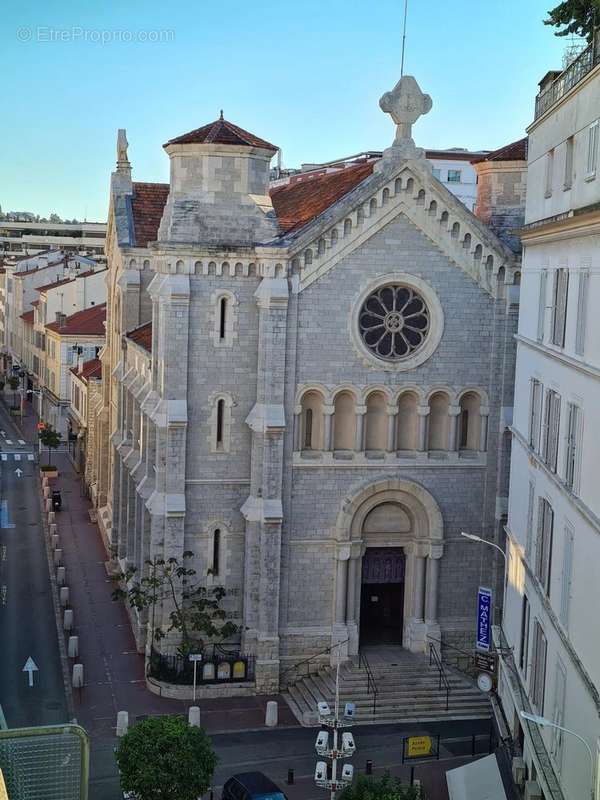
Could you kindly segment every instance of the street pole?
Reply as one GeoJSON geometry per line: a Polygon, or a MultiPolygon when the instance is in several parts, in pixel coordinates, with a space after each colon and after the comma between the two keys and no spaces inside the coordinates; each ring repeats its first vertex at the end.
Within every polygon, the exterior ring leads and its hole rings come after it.
{"type": "Polygon", "coordinates": [[[196,697],[196,692],[197,670],[197,660],[194,660],[193,665],[193,701],[195,705],[196,697]]]}
{"type": "MultiPolygon", "coordinates": [[[[506,553],[500,546],[488,540],[476,535],[461,531],[461,536],[468,540],[484,544],[494,548],[503,556],[505,569],[504,574],[505,580],[508,569],[508,561],[506,553]]],[[[492,620],[496,619],[496,613],[494,612],[501,611],[498,615],[500,627],[502,630],[502,609],[498,609],[498,605],[496,599],[496,592],[495,587],[492,587],[493,607],[493,615],[492,620]]],[[[504,586],[504,579],[503,581],[503,588],[504,586]]]]}

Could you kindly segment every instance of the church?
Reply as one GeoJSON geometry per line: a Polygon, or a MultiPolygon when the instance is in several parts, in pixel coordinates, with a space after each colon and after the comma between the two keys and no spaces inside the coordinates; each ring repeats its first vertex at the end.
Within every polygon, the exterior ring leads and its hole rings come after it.
{"type": "MultiPolygon", "coordinates": [[[[239,651],[254,658],[256,692],[277,692],[282,672],[298,661],[337,645],[345,658],[355,655],[361,647],[389,643],[425,653],[429,641],[473,648],[477,587],[501,588],[501,571],[492,549],[467,542],[462,530],[502,543],[506,505],[520,261],[513,251],[439,182],[412,136],[412,127],[433,105],[412,77],[404,76],[379,102],[396,126],[395,139],[379,158],[270,189],[269,168],[278,147],[222,118],[170,140],[163,146],[170,161],[169,184],[133,182],[125,131],[119,131],[116,170],[112,176],[107,242],[108,274],[107,344],[101,356],[105,378],[99,425],[103,453],[96,490],[98,519],[108,552],[125,568],[133,566],[143,575],[147,559],[192,556],[193,567],[207,586],[224,586],[227,617],[239,626],[239,651]]],[[[147,647],[147,618],[132,619],[140,651],[147,647]]]]}

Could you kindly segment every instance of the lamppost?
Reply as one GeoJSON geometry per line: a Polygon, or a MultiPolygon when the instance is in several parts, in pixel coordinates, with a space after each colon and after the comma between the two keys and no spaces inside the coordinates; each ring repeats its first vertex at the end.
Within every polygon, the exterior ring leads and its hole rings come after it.
{"type": "MultiPolygon", "coordinates": [[[[508,561],[506,553],[500,546],[488,540],[476,535],[461,531],[461,536],[468,540],[485,544],[494,548],[499,552],[500,552],[504,560],[505,570],[505,575],[508,568],[508,561]]],[[[495,590],[493,595],[494,601],[493,608],[497,611],[498,606],[495,600],[495,590]]],[[[500,617],[500,624],[501,622],[501,614],[500,617]]]]}
{"type": "Polygon", "coordinates": [[[590,763],[591,793],[591,800],[595,800],[594,777],[594,759],[590,745],[581,735],[567,728],[554,723],[542,716],[531,714],[522,710],[519,715],[524,719],[541,727],[551,727],[572,735],[585,745],[589,755],[590,763]]]}

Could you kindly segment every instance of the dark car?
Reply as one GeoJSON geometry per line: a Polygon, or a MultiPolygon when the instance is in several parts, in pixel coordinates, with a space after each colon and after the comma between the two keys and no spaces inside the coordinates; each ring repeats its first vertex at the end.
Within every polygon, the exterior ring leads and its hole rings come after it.
{"type": "Polygon", "coordinates": [[[221,796],[222,800],[287,800],[286,796],[277,785],[261,772],[249,772],[237,774],[228,779],[223,788],[221,796]]]}

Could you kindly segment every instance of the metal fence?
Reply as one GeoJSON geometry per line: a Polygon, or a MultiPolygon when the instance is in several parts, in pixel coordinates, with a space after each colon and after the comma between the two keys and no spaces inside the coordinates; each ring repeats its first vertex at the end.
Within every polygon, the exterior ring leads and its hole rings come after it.
{"type": "Polygon", "coordinates": [[[88,800],[89,753],[89,739],[84,729],[77,725],[66,725],[0,730],[0,765],[10,800],[88,800]]]}
{"type": "Polygon", "coordinates": [[[552,83],[551,85],[536,97],[535,112],[535,120],[539,117],[563,96],[600,62],[600,28],[595,31],[593,40],[588,46],[552,83]]]}
{"type": "MultiPolygon", "coordinates": [[[[246,682],[254,680],[254,660],[252,656],[242,655],[237,651],[227,650],[216,645],[202,653],[202,660],[197,664],[196,677],[196,684],[216,684],[246,682]]],[[[150,656],[148,666],[148,672],[150,676],[156,679],[179,685],[192,685],[194,681],[194,664],[187,658],[178,654],[163,654],[153,650],[150,656]]]]}

